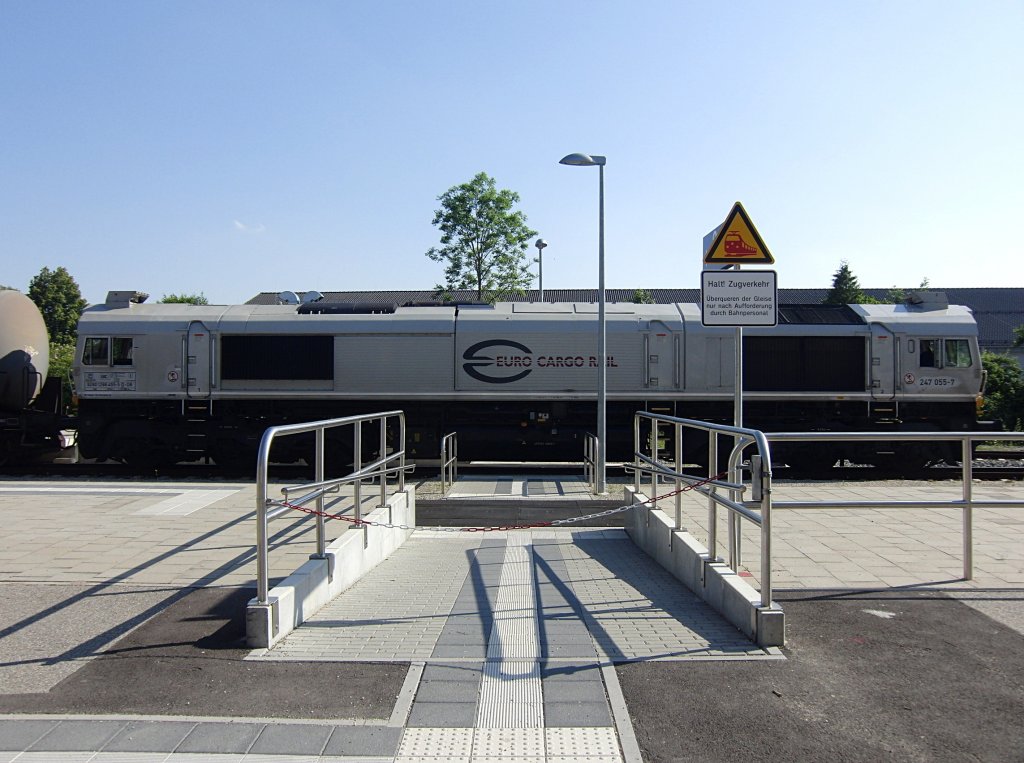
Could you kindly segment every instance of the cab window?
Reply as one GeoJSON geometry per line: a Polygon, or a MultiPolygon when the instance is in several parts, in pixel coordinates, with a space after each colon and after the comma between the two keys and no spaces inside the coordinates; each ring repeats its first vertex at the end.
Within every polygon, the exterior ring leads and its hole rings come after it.
{"type": "Polygon", "coordinates": [[[972,364],[969,342],[964,339],[947,339],[945,342],[945,363],[946,367],[969,368],[972,364]]]}
{"type": "Polygon", "coordinates": [[[82,360],[83,365],[109,365],[109,339],[106,337],[89,337],[85,339],[82,360]]]}
{"type": "Polygon", "coordinates": [[[112,357],[111,364],[115,366],[128,366],[132,365],[133,359],[133,340],[130,338],[114,337],[112,340],[112,357]]]}
{"type": "Polygon", "coordinates": [[[939,359],[938,355],[939,345],[938,340],[930,339],[921,339],[919,342],[919,367],[938,367],[937,363],[939,359]]]}

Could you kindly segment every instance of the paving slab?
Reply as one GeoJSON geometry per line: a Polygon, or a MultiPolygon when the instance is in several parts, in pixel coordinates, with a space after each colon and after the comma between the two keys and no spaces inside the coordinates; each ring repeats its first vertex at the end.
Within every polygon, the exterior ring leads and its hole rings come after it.
{"type": "MultiPolygon", "coordinates": [[[[633,558],[616,529],[454,533],[419,529],[413,539],[434,543],[406,566],[364,588],[330,618],[309,627],[309,650],[319,658],[270,660],[248,654],[239,615],[252,592],[252,485],[209,486],[159,482],[93,484],[70,490],[4,490],[0,481],[0,510],[11,529],[0,539],[0,740],[23,751],[47,739],[64,750],[38,749],[29,757],[0,743],[0,759],[352,763],[355,760],[639,760],[617,738],[627,706],[644,759],[1011,759],[1022,748],[1020,640],[1024,631],[1024,513],[1002,509],[975,511],[975,579],[960,580],[960,512],[884,511],[777,512],[775,526],[775,588],[786,609],[790,643],[781,653],[751,659],[749,643],[720,642],[714,620],[704,618],[647,557],[633,558]],[[481,710],[483,696],[519,714],[526,708],[544,724],[532,728],[490,728],[504,713],[481,710]],[[536,638],[535,669],[516,667],[522,633],[536,638]],[[531,591],[523,604],[523,578],[502,571],[529,569],[531,591]],[[505,679],[540,687],[521,696],[505,679]],[[1,681],[24,669],[21,685],[1,681]],[[187,752],[183,742],[218,750],[187,752]]],[[[430,503],[431,524],[509,524],[585,514],[587,500],[559,481],[526,480],[503,487],[495,500],[430,503]],[[509,498],[517,491],[531,497],[531,504],[509,498]]],[[[778,499],[802,496],[867,499],[957,496],[958,484],[776,484],[778,499]]],[[[274,525],[273,575],[282,575],[304,561],[312,546],[311,525],[298,519],[274,525]]],[[[975,495],[1020,499],[1021,484],[975,484],[975,495]]],[[[743,573],[756,586],[759,572],[756,542],[745,532],[743,573]]],[[[708,509],[700,502],[684,504],[685,524],[699,537],[708,509]]]]}

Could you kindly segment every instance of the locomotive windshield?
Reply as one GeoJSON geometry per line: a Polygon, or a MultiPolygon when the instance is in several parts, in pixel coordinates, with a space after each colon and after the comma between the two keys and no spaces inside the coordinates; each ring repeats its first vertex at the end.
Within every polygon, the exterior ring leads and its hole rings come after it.
{"type": "Polygon", "coordinates": [[[923,368],[941,368],[945,367],[958,368],[968,368],[972,366],[972,361],[969,341],[965,339],[920,339],[919,344],[919,366],[923,368]]]}

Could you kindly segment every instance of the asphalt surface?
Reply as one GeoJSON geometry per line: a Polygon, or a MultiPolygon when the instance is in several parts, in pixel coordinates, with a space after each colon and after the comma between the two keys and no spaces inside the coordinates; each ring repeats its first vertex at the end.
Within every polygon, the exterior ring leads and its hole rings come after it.
{"type": "Polygon", "coordinates": [[[0,713],[181,715],[218,717],[341,718],[388,718],[404,680],[407,666],[398,664],[298,663],[246,662],[244,610],[255,590],[234,588],[207,588],[185,591],[153,617],[91,658],[87,646],[73,652],[36,653],[39,665],[53,659],[78,668],[48,691],[0,694],[0,713]]]}
{"type": "MultiPolygon", "coordinates": [[[[635,662],[616,667],[645,761],[715,761],[812,760],[1011,761],[1024,759],[1024,635],[942,591],[890,590],[782,593],[778,597],[788,616],[787,660],[766,662],[635,662]]],[[[79,667],[47,691],[0,694],[0,713],[286,718],[291,719],[388,718],[407,672],[405,664],[245,662],[243,608],[251,589],[207,588],[183,592],[160,612],[88,660],[87,650],[49,657],[79,667]]],[[[982,591],[972,595],[1002,610],[1019,613],[1024,604],[1019,591],[982,591]]]]}
{"type": "MultiPolygon", "coordinates": [[[[778,760],[881,761],[1024,761],[1024,635],[938,591],[891,590],[880,592],[799,592],[777,596],[787,615],[786,660],[769,663],[633,663],[616,667],[645,761],[751,761],[778,760]]],[[[1005,595],[1018,612],[1023,605],[1018,591],[1005,595]]],[[[979,592],[986,599],[1000,598],[1000,592],[979,592]]]]}

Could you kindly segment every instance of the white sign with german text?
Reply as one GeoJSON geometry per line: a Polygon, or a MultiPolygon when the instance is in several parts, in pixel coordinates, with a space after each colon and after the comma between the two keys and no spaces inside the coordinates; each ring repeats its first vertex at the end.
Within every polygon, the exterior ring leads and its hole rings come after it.
{"type": "Polygon", "coordinates": [[[777,280],[775,271],[763,271],[745,270],[741,271],[703,271],[701,284],[702,324],[708,326],[777,326],[777,280]]]}

